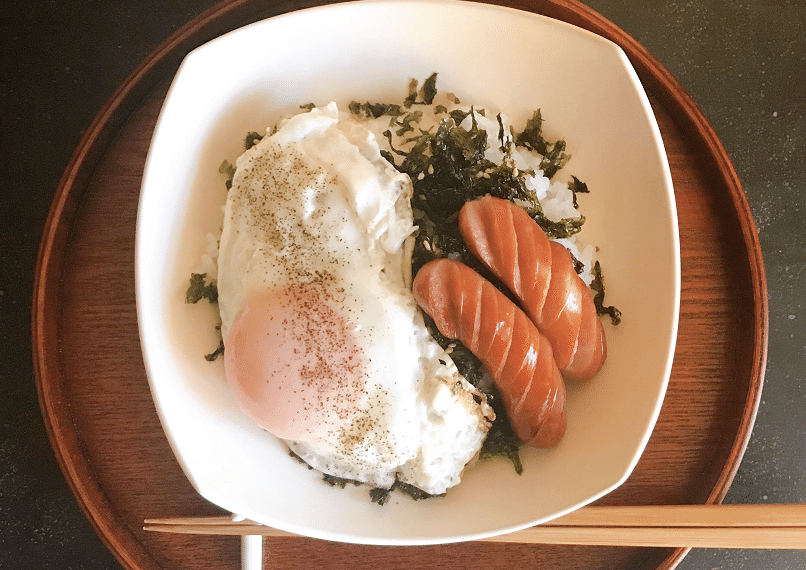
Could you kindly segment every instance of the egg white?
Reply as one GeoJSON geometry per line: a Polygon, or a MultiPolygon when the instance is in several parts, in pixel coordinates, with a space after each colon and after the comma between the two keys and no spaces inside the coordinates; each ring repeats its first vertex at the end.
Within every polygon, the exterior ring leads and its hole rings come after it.
{"type": "Polygon", "coordinates": [[[410,203],[412,182],[383,159],[375,137],[366,127],[333,104],[292,117],[240,157],[227,201],[218,257],[219,306],[225,347],[231,324],[250,296],[264,290],[328,277],[332,303],[343,310],[367,361],[365,393],[360,396],[360,411],[348,430],[349,436],[326,429],[314,430],[302,441],[288,441],[288,446],[309,465],[327,474],[352,479],[388,489],[397,479],[435,495],[458,483],[463,470],[479,451],[493,416],[482,395],[461,376],[445,351],[429,336],[410,290],[410,240],[415,229],[410,203]]]}

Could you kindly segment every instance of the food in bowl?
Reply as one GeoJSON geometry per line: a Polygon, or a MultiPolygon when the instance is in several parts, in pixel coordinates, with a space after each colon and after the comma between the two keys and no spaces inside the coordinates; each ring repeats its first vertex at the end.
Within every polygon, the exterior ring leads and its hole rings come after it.
{"type": "MultiPolygon", "coordinates": [[[[557,445],[566,429],[564,377],[590,377],[602,364],[606,353],[603,329],[596,311],[618,313],[604,306],[600,271],[592,262],[593,246],[578,248],[575,238],[585,220],[576,211],[576,193],[588,191],[581,181],[551,182],[569,159],[562,141],[550,144],[542,138],[539,111],[518,134],[501,113],[493,118],[446,93],[438,99],[433,74],[419,90],[414,82],[403,104],[354,103],[342,111],[333,103],[288,118],[264,136],[252,134],[233,171],[217,256],[217,291],[227,381],[242,410],[263,428],[283,440],[298,458],[332,478],[366,483],[377,489],[404,488],[414,496],[442,494],[460,481],[463,470],[483,451],[508,455],[520,469],[517,451],[520,441],[540,447],[557,445]],[[523,307],[526,272],[512,270],[528,264],[525,258],[508,269],[511,256],[489,247],[516,228],[528,227],[528,235],[544,246],[528,289],[543,291],[523,307]],[[431,300],[463,304],[466,335],[448,325],[431,300]],[[515,217],[480,232],[480,208],[497,221],[514,207],[515,217]],[[458,270],[458,281],[432,270],[438,263],[458,270]],[[462,291],[490,291],[472,302],[462,291]],[[485,348],[496,343],[494,359],[485,348]],[[597,288],[596,303],[587,285],[597,288]],[[486,319],[485,338],[478,334],[486,319]]],[[[513,252],[520,242],[517,237],[507,242],[513,252]]]]}

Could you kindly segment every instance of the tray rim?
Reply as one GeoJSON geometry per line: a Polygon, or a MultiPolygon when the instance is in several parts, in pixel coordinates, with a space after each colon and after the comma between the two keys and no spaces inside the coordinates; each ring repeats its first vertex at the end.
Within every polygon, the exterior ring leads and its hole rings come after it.
{"type": "MultiPolygon", "coordinates": [[[[186,54],[194,48],[230,30],[250,22],[270,8],[280,14],[330,3],[322,0],[280,0],[276,2],[261,0],[236,0],[222,2],[202,12],[171,35],[143,60],[110,97],[89,125],[59,181],[43,230],[37,257],[33,291],[31,322],[34,370],[37,393],[47,433],[62,472],[81,509],[101,540],[124,567],[137,570],[145,560],[131,553],[124,545],[140,542],[128,529],[115,526],[114,509],[99,486],[93,483],[83,455],[76,456],[73,452],[81,449],[79,438],[54,402],[62,402],[62,383],[46,382],[46,378],[64,378],[59,361],[57,327],[48,325],[60,311],[58,302],[67,238],[86,191],[86,185],[116,134],[149,93],[172,71],[176,70],[186,54]]],[[[753,298],[754,347],[751,372],[751,381],[737,435],[730,450],[729,459],[705,504],[721,502],[735,476],[750,438],[760,402],[766,365],[769,328],[769,314],[766,279],[760,243],[751,211],[737,174],[725,150],[703,112],[685,89],[660,62],[628,34],[597,12],[575,0],[468,0],[506,6],[549,16],[583,28],[612,41],[623,49],[650,94],[676,113],[676,123],[685,125],[688,136],[696,136],[707,149],[728,189],[732,208],[738,220],[747,254],[753,298]]],[[[691,548],[675,548],[659,567],[664,570],[675,568],[691,548]]]]}

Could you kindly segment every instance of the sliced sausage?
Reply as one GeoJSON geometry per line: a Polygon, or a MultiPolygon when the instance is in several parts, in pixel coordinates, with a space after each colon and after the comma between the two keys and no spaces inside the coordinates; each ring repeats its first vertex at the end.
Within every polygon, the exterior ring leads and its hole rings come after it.
{"type": "Polygon", "coordinates": [[[524,209],[509,201],[488,196],[464,204],[460,212],[459,219],[460,231],[470,251],[484,263],[517,297],[523,309],[552,345],[557,365],[565,378],[588,379],[600,369],[606,358],[606,340],[603,326],[598,316],[589,288],[576,273],[570,254],[562,245],[551,241],[524,209]]]}
{"type": "Polygon", "coordinates": [[[500,394],[511,425],[517,436],[530,446],[549,447],[557,444],[565,433],[566,423],[564,382],[555,362],[551,345],[545,336],[539,332],[527,315],[493,285],[476,272],[458,261],[443,258],[428,262],[418,271],[413,283],[414,297],[425,312],[431,316],[440,332],[445,336],[459,340],[478,357],[492,376],[500,394]]]}

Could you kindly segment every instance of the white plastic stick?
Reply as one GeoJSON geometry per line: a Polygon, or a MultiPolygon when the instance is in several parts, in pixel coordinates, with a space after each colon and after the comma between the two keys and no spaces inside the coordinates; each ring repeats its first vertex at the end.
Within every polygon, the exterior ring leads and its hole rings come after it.
{"type": "Polygon", "coordinates": [[[241,552],[242,570],[262,570],[263,554],[263,537],[259,535],[246,535],[241,537],[241,552]]]}
{"type": "MultiPolygon", "coordinates": [[[[245,535],[241,537],[241,570],[262,570],[263,554],[263,537],[260,535],[245,535]]],[[[232,519],[235,522],[245,520],[245,517],[233,514],[232,519]]]]}

